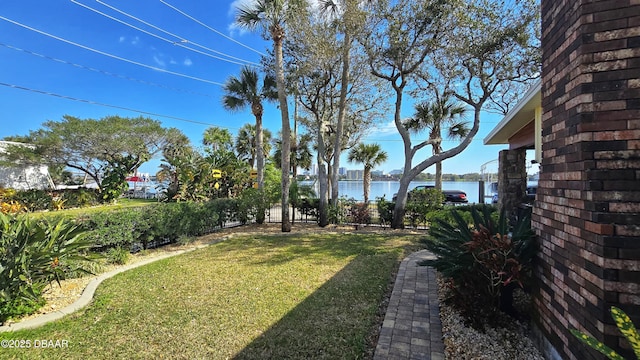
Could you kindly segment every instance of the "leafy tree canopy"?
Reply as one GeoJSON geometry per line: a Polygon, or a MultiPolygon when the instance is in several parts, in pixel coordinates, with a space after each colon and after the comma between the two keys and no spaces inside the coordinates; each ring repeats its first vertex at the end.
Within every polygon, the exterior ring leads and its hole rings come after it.
{"type": "Polygon", "coordinates": [[[163,149],[182,133],[178,129],[164,129],[159,122],[148,118],[127,118],[116,116],[109,116],[99,119],[81,119],[66,114],[61,121],[46,121],[41,130],[31,131],[28,136],[20,137],[20,140],[35,145],[31,147],[12,147],[9,151],[9,158],[33,163],[37,162],[57,166],[64,166],[84,172],[95,181],[105,200],[111,200],[119,196],[126,185],[125,180],[126,176],[163,149]]]}

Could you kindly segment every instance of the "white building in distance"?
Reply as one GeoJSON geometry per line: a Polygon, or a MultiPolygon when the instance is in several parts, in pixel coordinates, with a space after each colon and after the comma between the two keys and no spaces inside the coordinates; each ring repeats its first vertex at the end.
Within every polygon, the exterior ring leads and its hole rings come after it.
{"type": "MultiPolygon", "coordinates": [[[[43,190],[56,188],[50,176],[47,165],[22,165],[18,163],[11,166],[0,165],[0,187],[5,188],[9,188],[17,190],[27,190],[36,189],[43,190]]],[[[21,146],[29,146],[28,144],[5,141],[0,141],[0,158],[10,145],[21,146]]]]}

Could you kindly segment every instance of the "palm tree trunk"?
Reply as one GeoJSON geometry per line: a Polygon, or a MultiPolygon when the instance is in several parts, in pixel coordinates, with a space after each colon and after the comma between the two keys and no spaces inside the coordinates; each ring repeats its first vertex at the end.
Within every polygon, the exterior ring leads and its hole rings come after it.
{"type": "Polygon", "coordinates": [[[263,137],[262,120],[262,116],[256,116],[256,154],[257,178],[258,188],[263,190],[264,182],[264,158],[263,137]]]}
{"type": "Polygon", "coordinates": [[[435,165],[436,170],[435,179],[435,188],[439,190],[442,190],[442,162],[437,162],[435,165]]]}
{"type": "Polygon", "coordinates": [[[281,232],[291,232],[291,225],[289,215],[289,196],[290,180],[289,176],[290,164],[290,152],[291,134],[285,85],[283,61],[283,56],[282,41],[285,34],[272,34],[272,38],[274,42],[275,57],[276,63],[276,80],[282,120],[282,134],[281,167],[282,174],[281,179],[282,199],[281,203],[282,209],[282,217],[281,232]]]}
{"type": "Polygon", "coordinates": [[[371,179],[371,169],[365,167],[364,172],[363,186],[364,188],[364,200],[365,204],[368,203],[369,199],[369,194],[371,179]]]}
{"type": "MultiPolygon", "coordinates": [[[[442,190],[442,161],[438,161],[435,165],[436,166],[435,183],[435,188],[439,190],[442,190]]],[[[433,155],[437,155],[441,153],[442,149],[441,144],[438,142],[433,144],[433,155]]]]}
{"type": "MultiPolygon", "coordinates": [[[[261,193],[264,189],[264,161],[263,140],[262,117],[261,115],[256,117],[256,135],[257,179],[258,188],[261,193]]],[[[263,224],[265,220],[265,216],[264,201],[261,200],[257,208],[256,223],[263,224]]],[[[262,200],[264,198],[264,194],[260,194],[262,200]]]]}

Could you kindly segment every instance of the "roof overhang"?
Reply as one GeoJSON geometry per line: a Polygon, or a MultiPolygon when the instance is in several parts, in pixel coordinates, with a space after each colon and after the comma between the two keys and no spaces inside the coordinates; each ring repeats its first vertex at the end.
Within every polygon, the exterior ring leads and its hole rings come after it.
{"type": "Polygon", "coordinates": [[[541,106],[541,80],[536,81],[512,110],[507,113],[506,115],[488,135],[484,139],[484,145],[505,144],[509,144],[509,139],[516,134],[535,119],[535,109],[541,106]]]}

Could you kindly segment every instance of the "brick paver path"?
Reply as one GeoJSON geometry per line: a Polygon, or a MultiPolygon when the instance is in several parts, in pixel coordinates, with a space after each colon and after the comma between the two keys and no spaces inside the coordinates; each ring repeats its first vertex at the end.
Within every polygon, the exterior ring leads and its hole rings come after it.
{"type": "Polygon", "coordinates": [[[401,359],[440,360],[444,359],[444,346],[442,338],[442,327],[439,316],[439,308],[437,292],[436,273],[433,268],[416,265],[420,261],[435,257],[430,252],[423,250],[412,254],[403,260],[400,266],[381,330],[377,346],[375,351],[374,360],[392,360],[401,359]]]}

